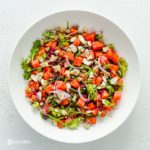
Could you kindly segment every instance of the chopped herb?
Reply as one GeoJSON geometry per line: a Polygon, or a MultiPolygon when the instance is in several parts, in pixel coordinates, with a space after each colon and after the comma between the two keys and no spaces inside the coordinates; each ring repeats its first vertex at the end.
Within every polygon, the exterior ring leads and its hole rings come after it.
{"type": "Polygon", "coordinates": [[[40,68],[37,68],[38,73],[39,72],[43,71],[42,70],[41,66],[40,68]]]}
{"type": "Polygon", "coordinates": [[[124,87],[123,83],[122,85],[120,85],[118,89],[117,90],[117,91],[122,92],[122,91],[124,87]]]}
{"type": "Polygon", "coordinates": [[[44,118],[44,115],[41,111],[40,114],[41,118],[44,118]]]}
{"type": "Polygon", "coordinates": [[[106,64],[102,67],[105,69],[110,69],[110,64],[106,64]]]}
{"type": "Polygon", "coordinates": [[[78,50],[75,55],[78,56],[81,54],[81,51],[78,50]]]}
{"type": "Polygon", "coordinates": [[[85,88],[81,88],[81,90],[80,90],[82,94],[83,94],[87,93],[87,89],[85,88]]]}
{"type": "Polygon", "coordinates": [[[52,78],[52,82],[55,82],[57,78],[52,78]]]}
{"type": "Polygon", "coordinates": [[[44,39],[40,39],[40,45],[43,46],[44,44],[44,39]]]}
{"type": "Polygon", "coordinates": [[[96,40],[99,40],[103,38],[103,35],[101,34],[96,34],[96,40]]]}
{"type": "Polygon", "coordinates": [[[90,75],[92,72],[94,76],[94,72],[92,68],[91,67],[88,71],[87,73],[86,71],[86,75],[89,76],[90,76],[90,75]]]}
{"type": "Polygon", "coordinates": [[[87,87],[87,91],[90,96],[90,99],[93,100],[96,98],[96,94],[95,94],[97,90],[96,85],[91,84],[87,84],[86,87],[87,87]]]}
{"type": "Polygon", "coordinates": [[[89,66],[82,64],[81,68],[84,70],[88,70],[91,69],[89,66]]]}
{"type": "Polygon", "coordinates": [[[76,89],[72,88],[70,89],[74,92],[78,92],[76,89]]]}
{"type": "Polygon", "coordinates": [[[56,108],[55,110],[53,107],[50,107],[49,111],[51,112],[54,117],[60,117],[62,115],[60,110],[56,108]]]}
{"type": "Polygon", "coordinates": [[[47,98],[47,100],[53,100],[54,98],[54,96],[53,95],[49,95],[47,98]]]}
{"type": "Polygon", "coordinates": [[[53,39],[55,35],[55,32],[51,31],[47,31],[43,33],[43,36],[48,39],[53,39]]]}
{"type": "Polygon", "coordinates": [[[65,126],[65,122],[64,124],[63,122],[59,121],[65,117],[62,117],[56,118],[51,115],[47,115],[48,117],[54,121],[59,122],[60,122],[65,126]]]}
{"type": "Polygon", "coordinates": [[[106,45],[110,47],[108,48],[113,48],[114,50],[115,46],[113,43],[108,44],[106,45]]]}
{"type": "Polygon", "coordinates": [[[68,20],[67,22],[67,29],[71,28],[70,27],[70,24],[68,20]]]}
{"type": "Polygon", "coordinates": [[[91,82],[91,78],[88,78],[87,80],[87,84],[90,84],[91,82]]]}
{"type": "Polygon", "coordinates": [[[105,99],[103,99],[102,102],[106,108],[108,106],[114,107],[114,103],[109,101],[105,99]]]}
{"type": "Polygon", "coordinates": [[[110,95],[112,95],[113,94],[115,90],[114,90],[113,86],[109,85],[106,85],[106,89],[107,89],[110,95]]]}
{"type": "Polygon", "coordinates": [[[69,41],[64,37],[66,36],[61,33],[59,33],[58,37],[59,41],[59,46],[61,46],[59,47],[64,46],[69,44],[69,41]]]}
{"type": "Polygon", "coordinates": [[[43,56],[44,61],[45,60],[47,56],[46,53],[43,53],[42,58],[43,56]]]}

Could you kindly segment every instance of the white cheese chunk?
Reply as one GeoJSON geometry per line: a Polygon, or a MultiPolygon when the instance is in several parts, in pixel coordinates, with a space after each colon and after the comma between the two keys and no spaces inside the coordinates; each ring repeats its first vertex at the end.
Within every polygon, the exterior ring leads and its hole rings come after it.
{"type": "Polygon", "coordinates": [[[36,82],[40,81],[42,79],[43,73],[41,73],[43,72],[39,73],[36,75],[32,74],[31,77],[32,80],[36,82]]]}
{"type": "Polygon", "coordinates": [[[86,44],[86,42],[83,36],[81,35],[79,35],[79,41],[80,39],[81,43],[86,44]]]}
{"type": "Polygon", "coordinates": [[[55,72],[60,72],[61,68],[61,66],[60,65],[56,65],[51,67],[53,68],[55,72]]]}
{"type": "Polygon", "coordinates": [[[42,62],[44,61],[43,57],[38,57],[38,59],[41,63],[42,62]]]}
{"type": "Polygon", "coordinates": [[[117,83],[118,79],[118,77],[115,77],[111,79],[110,82],[110,83],[114,85],[115,84],[117,83]]]}
{"type": "Polygon", "coordinates": [[[91,44],[92,46],[91,41],[89,41],[87,42],[88,46],[91,46],[91,44]]]}
{"type": "Polygon", "coordinates": [[[48,83],[46,80],[42,79],[41,80],[41,84],[44,86],[46,86],[48,83]]]}
{"type": "Polygon", "coordinates": [[[85,57],[83,60],[83,62],[85,65],[90,66],[92,63],[92,61],[88,61],[85,57]]]}
{"type": "Polygon", "coordinates": [[[37,78],[36,75],[32,74],[31,77],[32,80],[36,82],[37,82],[37,78]]]}
{"type": "Polygon", "coordinates": [[[102,78],[105,83],[107,82],[107,81],[106,77],[103,76],[102,78]]]}
{"type": "Polygon", "coordinates": [[[37,92],[37,97],[40,101],[42,97],[42,94],[39,90],[39,92],[37,92]]]}
{"type": "Polygon", "coordinates": [[[87,48],[84,52],[84,53],[87,59],[88,56],[89,58],[90,53],[88,49],[87,48]]]}
{"type": "Polygon", "coordinates": [[[70,48],[73,53],[76,53],[77,52],[77,48],[73,43],[72,45],[71,43],[70,48]]]}
{"type": "Polygon", "coordinates": [[[70,73],[76,76],[79,75],[80,71],[77,69],[73,69],[70,73]]]}
{"type": "Polygon", "coordinates": [[[93,78],[94,76],[93,72],[91,71],[89,75],[89,78],[93,78]]]}
{"type": "Polygon", "coordinates": [[[56,61],[58,57],[54,55],[51,55],[49,62],[55,62],[56,61]]]}
{"type": "Polygon", "coordinates": [[[39,65],[42,67],[44,67],[49,66],[48,62],[43,62],[39,65]]]}
{"type": "Polygon", "coordinates": [[[109,46],[105,46],[107,47],[103,47],[102,51],[105,52],[107,52],[109,50],[109,46]]]}
{"type": "Polygon", "coordinates": [[[82,46],[78,46],[78,50],[80,50],[82,52],[86,49],[82,46]]]}
{"type": "Polygon", "coordinates": [[[63,116],[66,116],[67,115],[67,111],[66,110],[62,110],[62,112],[61,112],[63,116]]]}
{"type": "Polygon", "coordinates": [[[60,51],[58,49],[57,51],[56,49],[55,54],[58,55],[60,51]]]}
{"type": "Polygon", "coordinates": [[[67,90],[68,92],[70,88],[71,90],[71,86],[69,82],[67,83],[66,84],[67,90]]]}
{"type": "Polygon", "coordinates": [[[67,78],[70,79],[70,74],[69,70],[66,70],[65,75],[66,73],[67,78]]]}
{"type": "Polygon", "coordinates": [[[76,39],[76,37],[72,37],[70,40],[70,42],[74,42],[76,39]]]}

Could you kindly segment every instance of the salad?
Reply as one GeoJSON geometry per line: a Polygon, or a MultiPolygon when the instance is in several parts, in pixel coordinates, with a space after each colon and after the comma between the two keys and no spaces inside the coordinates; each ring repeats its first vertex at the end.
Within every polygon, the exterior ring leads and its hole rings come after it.
{"type": "Polygon", "coordinates": [[[60,128],[66,127],[73,129],[81,125],[88,129],[92,125],[96,124],[97,119],[105,117],[109,112],[116,108],[121,98],[121,93],[123,89],[123,78],[127,72],[128,66],[126,60],[118,55],[114,45],[110,43],[108,44],[104,42],[103,36],[103,32],[88,32],[88,30],[85,26],[82,30],[77,26],[70,26],[68,22],[66,27],[58,27],[44,32],[41,39],[34,40],[29,57],[22,60],[21,65],[24,73],[23,74],[24,79],[28,81],[27,87],[25,89],[25,96],[31,104],[33,108],[39,110],[42,118],[47,120],[48,119],[52,120],[52,123],[60,128]]]}

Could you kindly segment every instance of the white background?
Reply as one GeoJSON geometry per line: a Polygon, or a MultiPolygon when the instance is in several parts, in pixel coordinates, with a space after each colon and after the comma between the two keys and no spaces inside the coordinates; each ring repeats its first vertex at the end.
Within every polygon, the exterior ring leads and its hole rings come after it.
{"type": "Polygon", "coordinates": [[[150,78],[149,80],[150,74],[150,0],[77,0],[0,0],[0,71],[0,150],[32,150],[34,149],[39,150],[43,149],[58,150],[92,150],[100,149],[105,150],[150,150],[150,78]],[[126,32],[133,42],[136,47],[140,59],[142,76],[142,86],[138,102],[133,112],[126,122],[116,131],[110,135],[100,140],[85,144],[74,145],[55,142],[48,139],[40,135],[31,129],[21,118],[12,102],[9,92],[8,83],[8,68],[10,57],[14,49],[14,48],[22,34],[34,23],[40,19],[52,13],[68,9],[85,10],[94,12],[103,15],[116,23],[126,32]]]}

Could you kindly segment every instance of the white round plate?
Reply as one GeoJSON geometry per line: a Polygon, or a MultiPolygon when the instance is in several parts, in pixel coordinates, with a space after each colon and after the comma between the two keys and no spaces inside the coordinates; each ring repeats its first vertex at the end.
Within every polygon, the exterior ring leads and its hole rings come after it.
{"type": "Polygon", "coordinates": [[[139,94],[140,86],[140,70],[138,58],[134,47],[131,42],[127,36],[119,27],[109,20],[99,15],[93,13],[82,11],[64,11],[46,17],[34,24],[31,28],[27,30],[18,43],[13,53],[10,64],[9,71],[9,81],[10,91],[15,105],[18,111],[27,124],[34,129],[34,130],[47,137],[54,140],[66,143],[82,143],[89,142],[94,140],[99,139],[109,134],[120,126],[127,118],[133,109],[136,103],[139,94]],[[86,26],[92,31],[103,31],[106,43],[114,43],[118,52],[120,56],[125,58],[129,65],[128,71],[126,76],[124,80],[125,86],[122,96],[122,98],[119,104],[118,108],[111,113],[111,117],[109,116],[103,119],[99,119],[96,125],[95,125],[88,130],[84,129],[82,126],[75,130],[64,129],[60,129],[52,125],[50,121],[42,120],[38,111],[34,111],[30,105],[30,103],[26,100],[24,91],[26,86],[26,82],[24,80],[22,76],[23,72],[20,65],[22,58],[28,56],[32,45],[33,41],[40,37],[43,32],[48,29],[62,25],[66,26],[67,21],[74,25],[78,25],[81,27],[86,26]]]}

